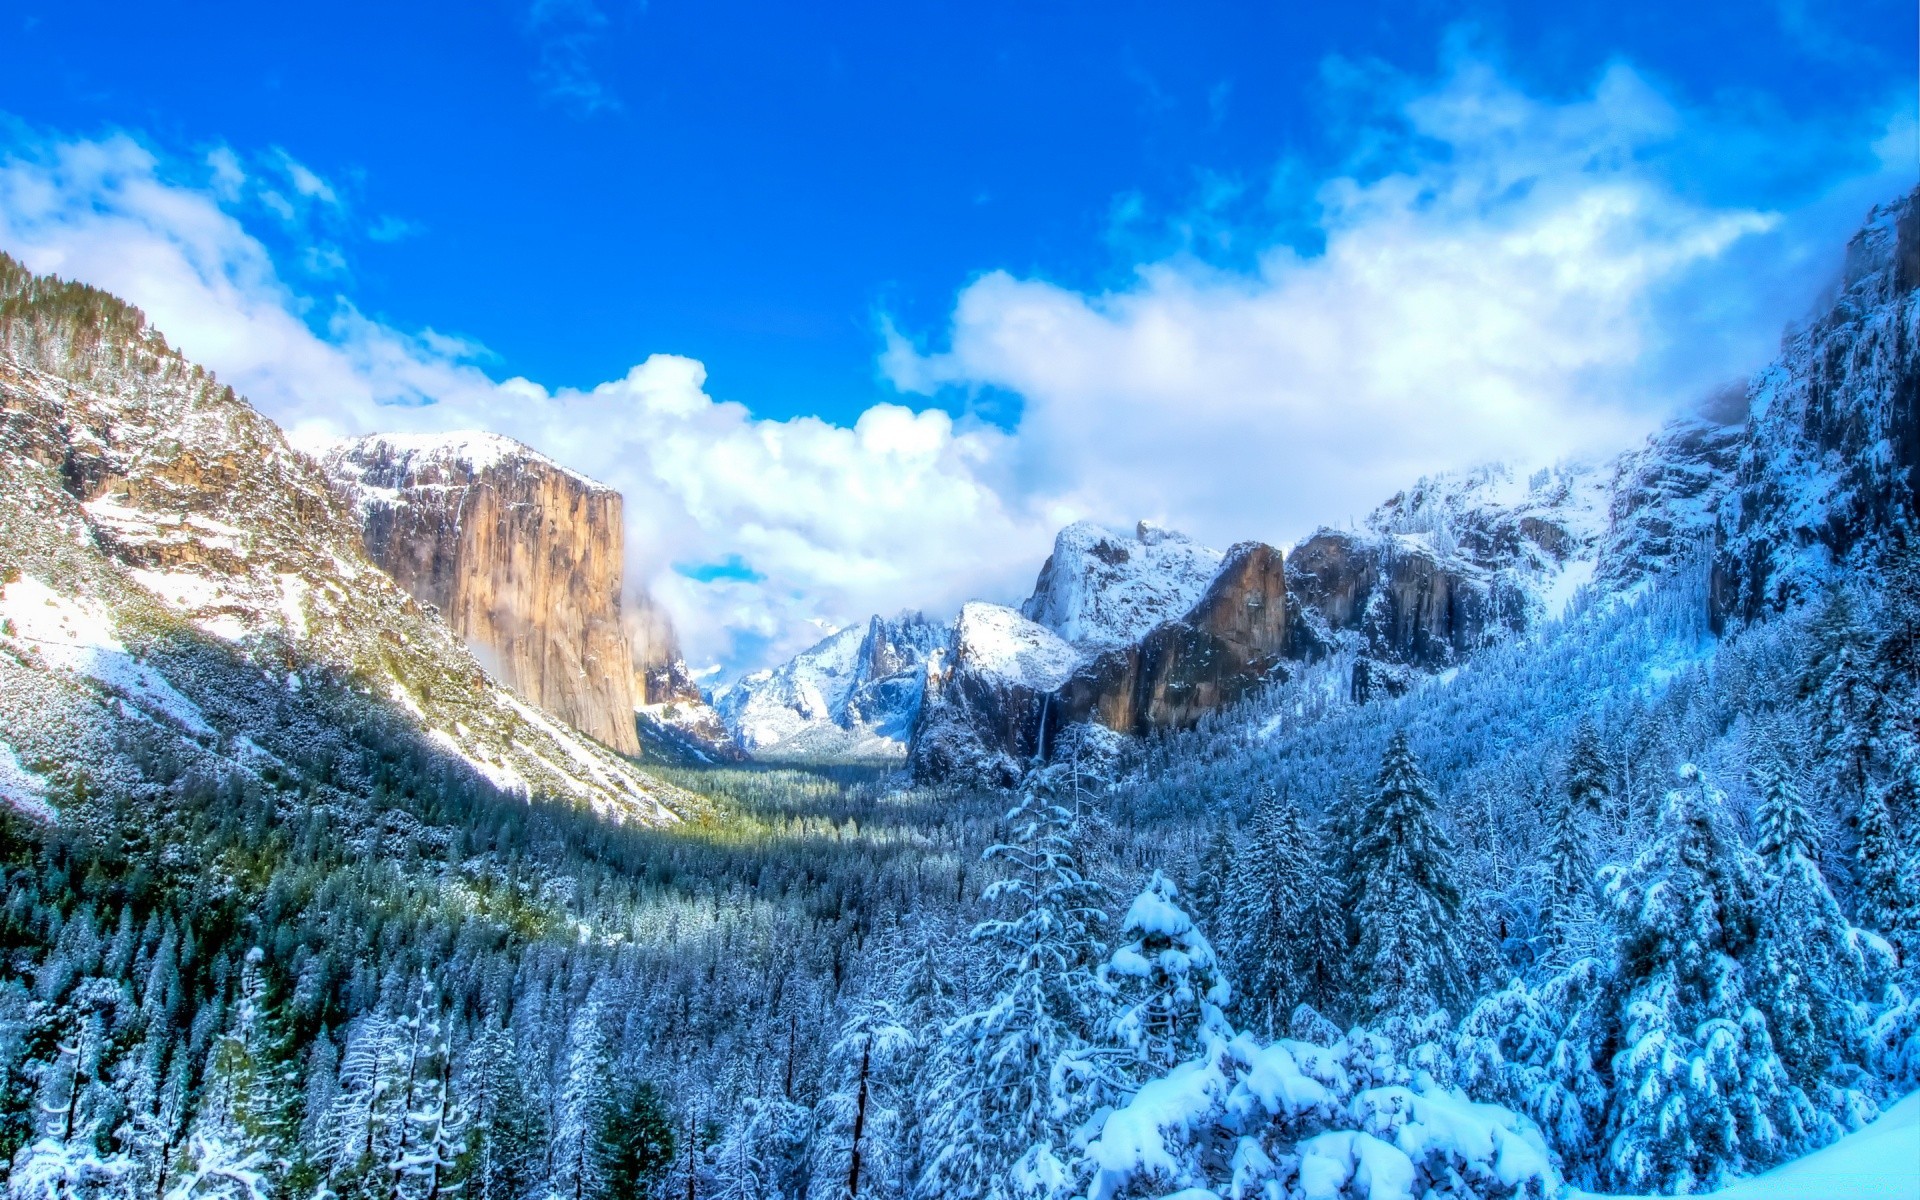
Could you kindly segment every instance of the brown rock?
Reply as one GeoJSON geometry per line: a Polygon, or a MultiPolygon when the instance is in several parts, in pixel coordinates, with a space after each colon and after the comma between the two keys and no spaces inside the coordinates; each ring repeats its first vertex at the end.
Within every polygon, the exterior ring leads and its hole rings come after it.
{"type": "Polygon", "coordinates": [[[336,487],[360,512],[368,556],[417,599],[436,608],[450,627],[468,641],[490,672],[520,695],[624,755],[640,752],[634,720],[636,655],[622,619],[624,537],[621,496],[505,438],[485,433],[419,437],[379,435],[346,443],[326,455],[325,465],[336,487]]]}

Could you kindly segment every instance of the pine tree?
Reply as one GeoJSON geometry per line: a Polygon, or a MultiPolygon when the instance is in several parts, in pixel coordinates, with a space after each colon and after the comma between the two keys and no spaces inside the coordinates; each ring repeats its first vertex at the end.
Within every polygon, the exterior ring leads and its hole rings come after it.
{"type": "Polygon", "coordinates": [[[1591,950],[1591,932],[1595,911],[1591,886],[1595,871],[1585,811],[1571,781],[1567,793],[1561,796],[1552,811],[1545,867],[1545,895],[1542,930],[1547,945],[1544,957],[1548,965],[1559,969],[1591,950]]]}
{"type": "Polygon", "coordinates": [[[420,1036],[414,1041],[403,1110],[404,1133],[390,1166],[390,1200],[441,1200],[459,1187],[458,1172],[468,1121],[467,1113],[453,1096],[450,1050],[440,1017],[431,1008],[431,993],[423,988],[414,1020],[420,1036]]]}
{"type": "Polygon", "coordinates": [[[677,1145],[673,1117],[655,1085],[649,1081],[641,1081],[628,1088],[605,1110],[598,1136],[599,1169],[605,1195],[616,1198],[642,1196],[665,1179],[675,1159],[677,1145]]]}
{"type": "Polygon", "coordinates": [[[1744,967],[1762,939],[1760,903],[1763,880],[1758,862],[1726,828],[1721,797],[1688,765],[1663,807],[1653,843],[1627,868],[1614,873],[1607,892],[1623,930],[1619,956],[1623,1042],[1613,1061],[1614,1093],[1608,1120],[1604,1179],[1624,1191],[1696,1191],[1718,1187],[1730,1176],[1763,1168],[1807,1147],[1820,1129],[1809,1099],[1789,1079],[1744,967]]]}
{"type": "Polygon", "coordinates": [[[1879,793],[1871,790],[1861,798],[1855,825],[1857,840],[1855,850],[1860,925],[1880,932],[1898,949],[1904,962],[1910,965],[1920,958],[1920,878],[1916,878],[1915,856],[1900,844],[1884,801],[1879,793]]]}
{"type": "Polygon", "coordinates": [[[314,1156],[325,1171],[328,1191],[343,1197],[373,1197],[381,1194],[381,1172],[400,1133],[396,1098],[401,1094],[403,1041],[397,1023],[385,1014],[367,1013],[348,1025],[333,1104],[320,1120],[320,1143],[314,1156]]]}
{"type": "Polygon", "coordinates": [[[603,1001],[591,995],[576,1013],[570,1027],[558,1111],[554,1129],[549,1195],[555,1200],[596,1200],[606,1193],[605,1162],[600,1143],[607,1114],[613,1102],[610,1059],[603,1001]]]}
{"type": "Polygon", "coordinates": [[[828,1057],[833,1070],[829,1090],[816,1111],[813,1180],[807,1196],[838,1200],[856,1200],[861,1196],[896,1196],[901,1193],[900,1156],[905,1111],[912,1099],[904,1090],[916,1044],[911,1032],[898,1020],[891,1006],[877,1000],[859,1004],[844,1023],[828,1057]]]}
{"type": "Polygon", "coordinates": [[[1241,1021],[1277,1037],[1299,1003],[1325,1008],[1335,1003],[1345,931],[1334,880],[1324,861],[1319,843],[1291,800],[1270,794],[1249,826],[1226,883],[1222,919],[1231,964],[1239,981],[1241,1021]]]}
{"type": "Polygon", "coordinates": [[[1009,874],[989,887],[985,899],[1006,914],[975,926],[972,941],[992,956],[987,971],[996,989],[992,1002],[948,1025],[938,1046],[927,1136],[933,1149],[918,1185],[919,1196],[1001,1200],[1014,1192],[1009,1171],[1033,1152],[1049,1158],[1078,1112],[1092,1109],[1107,1086],[1100,1061],[1090,1053],[1089,1038],[1103,1023],[1105,1000],[1093,970],[1105,951],[1097,932],[1103,922],[1100,887],[1081,874],[1071,815],[1044,785],[1029,786],[1008,819],[1015,840],[989,848],[987,858],[1004,864],[1009,874]]]}
{"type": "Polygon", "coordinates": [[[1232,999],[1230,989],[1209,942],[1179,905],[1178,890],[1156,869],[1128,909],[1120,925],[1121,936],[1134,935],[1134,940],[1114,950],[1101,975],[1115,992],[1118,1008],[1112,1024],[1115,1037],[1132,1050],[1147,1074],[1159,1074],[1203,1049],[1206,1034],[1230,1034],[1220,1010],[1232,999]]]}
{"type": "Polygon", "coordinates": [[[1760,796],[1758,853],[1776,872],[1784,869],[1796,856],[1818,862],[1820,849],[1817,829],[1789,767],[1784,762],[1773,760],[1762,764],[1756,771],[1756,783],[1760,796]]]}
{"type": "Polygon", "coordinates": [[[229,1028],[213,1045],[206,1071],[205,1089],[173,1192],[184,1197],[231,1197],[248,1200],[273,1194],[289,1167],[297,1133],[296,1115],[299,1093],[287,1040],[268,1001],[261,950],[255,947],[246,954],[229,1028]]]}
{"type": "Polygon", "coordinates": [[[1354,909],[1360,932],[1358,960],[1367,984],[1367,1009],[1377,1016],[1419,1018],[1465,994],[1465,957],[1460,929],[1462,915],[1451,841],[1438,822],[1438,799],[1415,758],[1404,732],[1393,735],[1362,817],[1363,830],[1353,855],[1361,892],[1354,909]]]}
{"type": "Polygon", "coordinates": [[[541,1111],[531,1103],[521,1076],[516,1042],[512,1030],[492,1023],[475,1040],[469,1052],[466,1078],[473,1114],[460,1174],[465,1178],[469,1200],[520,1200],[532,1192],[545,1148],[545,1134],[541,1111]]]}
{"type": "Polygon", "coordinates": [[[1567,767],[1566,794],[1575,810],[1597,816],[1606,815],[1611,808],[1613,799],[1612,770],[1604,752],[1598,731],[1591,719],[1584,719],[1577,728],[1567,767]]]}

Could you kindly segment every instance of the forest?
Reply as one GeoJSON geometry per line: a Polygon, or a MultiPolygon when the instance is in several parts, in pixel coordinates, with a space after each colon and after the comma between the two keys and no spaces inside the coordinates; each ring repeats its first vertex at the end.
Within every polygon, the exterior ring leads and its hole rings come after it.
{"type": "Polygon", "coordinates": [[[1413,1194],[1467,1197],[1705,1190],[1829,1143],[1920,1083],[1920,893],[1913,834],[1920,821],[1920,556],[1898,548],[1811,603],[1718,637],[1707,629],[1705,560],[1695,557],[1633,594],[1587,597],[1558,622],[1399,697],[1353,703],[1336,660],[1300,672],[1244,706],[1119,754],[1065,753],[1010,794],[912,788],[882,768],[767,765],[655,769],[711,801],[711,813],[680,828],[644,829],[500,792],[393,721],[363,720],[278,775],[221,776],[151,753],[138,796],[77,786],[54,824],[9,812],[0,826],[0,1153],[13,1197],[583,1200],[605,1197],[1088,1197],[1365,1195],[1399,1178],[1413,1194]]]}

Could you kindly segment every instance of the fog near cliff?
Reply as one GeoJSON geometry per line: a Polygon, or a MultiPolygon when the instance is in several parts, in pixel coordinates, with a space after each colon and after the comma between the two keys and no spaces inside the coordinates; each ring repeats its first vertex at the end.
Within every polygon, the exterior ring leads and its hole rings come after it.
{"type": "MultiPolygon", "coordinates": [[[[0,245],[34,268],[88,281],[133,299],[177,346],[209,365],[299,438],[390,430],[488,429],[513,436],[626,494],[630,569],[672,612],[691,661],[746,668],[786,656],[830,627],[907,607],[947,612],[971,596],[1014,602],[1026,591],[1058,525],[1082,516],[1125,525],[1147,516],[1221,545],[1248,537],[1282,542],[1359,514],[1422,472],[1501,458],[1529,463],[1615,448],[1770,358],[1781,327],[1838,267],[1832,251],[1871,203],[1892,197],[1912,177],[1911,127],[1863,115],[1857,167],[1783,212],[1747,205],[1732,163],[1767,135],[1790,160],[1794,142],[1833,130],[1778,132],[1724,113],[1684,110],[1623,65],[1574,98],[1531,97],[1483,62],[1461,57],[1438,80],[1374,76],[1329,84],[1333,107],[1354,127],[1354,160],[1277,202],[1312,236],[1250,226],[1251,267],[1223,268],[1194,253],[1139,262],[1122,286],[1095,294],[991,269],[960,289],[946,329],[888,331],[879,366],[903,394],[844,425],[809,417],[773,422],[705,390],[705,365],[646,346],[626,376],[583,390],[489,376],[482,349],[428,330],[405,331],[361,313],[347,296],[303,293],[237,214],[234,198],[276,185],[312,213],[339,208],[338,195],[250,174],[230,155],[180,161],[125,135],[76,140],[15,130],[0,172],[0,245]],[[993,387],[1019,396],[1018,416],[1000,424],[938,408],[993,387]]],[[[312,252],[338,254],[315,228],[312,252]]]]}

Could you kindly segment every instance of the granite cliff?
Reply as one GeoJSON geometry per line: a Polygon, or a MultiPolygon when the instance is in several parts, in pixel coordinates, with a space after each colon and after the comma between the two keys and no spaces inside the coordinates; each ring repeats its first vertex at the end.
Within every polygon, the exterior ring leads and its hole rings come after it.
{"type": "Polygon", "coordinates": [[[433,607],[500,681],[528,700],[623,754],[637,754],[635,652],[622,618],[624,532],[621,496],[510,439],[484,432],[443,435],[382,434],[338,443],[322,459],[334,488],[359,516],[367,556],[419,601],[433,607]]]}

